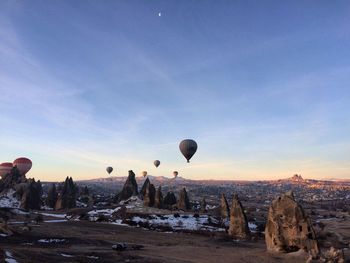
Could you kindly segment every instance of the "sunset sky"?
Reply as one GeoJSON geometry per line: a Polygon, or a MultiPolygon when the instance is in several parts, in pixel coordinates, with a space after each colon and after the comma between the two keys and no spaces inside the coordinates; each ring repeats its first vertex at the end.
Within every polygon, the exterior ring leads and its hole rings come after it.
{"type": "Polygon", "coordinates": [[[154,175],[172,176],[172,170],[178,170],[180,176],[192,179],[266,179],[285,178],[297,173],[306,178],[350,178],[350,1],[344,1],[150,1],[64,0],[40,1],[0,0],[0,162],[13,161],[16,157],[25,156],[33,160],[33,167],[27,176],[42,180],[62,180],[69,175],[76,180],[108,176],[104,168],[110,164],[115,170],[112,175],[124,177],[131,168],[138,175],[143,169],[154,175]],[[198,141],[198,150],[189,165],[179,152],[178,143],[187,137],[198,141]],[[156,170],[153,165],[153,159],[159,159],[162,165],[156,170]]]}

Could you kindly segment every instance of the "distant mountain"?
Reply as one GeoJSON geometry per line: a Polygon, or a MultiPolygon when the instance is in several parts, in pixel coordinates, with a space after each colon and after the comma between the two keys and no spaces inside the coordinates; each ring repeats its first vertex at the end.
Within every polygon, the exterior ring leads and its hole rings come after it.
{"type": "MultiPolygon", "coordinates": [[[[123,182],[124,184],[125,180],[126,182],[127,176],[120,177],[112,176],[111,177],[101,178],[92,179],[86,180],[81,180],[76,182],[81,183],[90,183],[117,182],[115,183],[123,182]]],[[[178,182],[193,181],[193,180],[182,178],[183,177],[172,178],[161,176],[157,176],[147,175],[148,178],[153,182],[178,182]]],[[[136,179],[138,183],[141,182],[142,182],[146,179],[142,176],[137,176],[136,179]]]]}
{"type": "MultiPolygon", "coordinates": [[[[305,179],[300,175],[295,174],[291,177],[283,179],[267,180],[258,180],[254,181],[242,180],[222,180],[212,179],[196,180],[188,179],[181,177],[173,178],[161,176],[157,176],[147,175],[151,182],[155,184],[178,184],[189,185],[187,184],[196,185],[214,185],[237,184],[243,184],[266,183],[274,184],[279,183],[301,183],[306,184],[313,183],[311,184],[320,183],[324,183],[341,182],[350,183],[350,179],[338,179],[332,178],[327,180],[305,179]]],[[[120,177],[112,176],[110,177],[93,179],[76,181],[79,184],[102,184],[106,183],[119,184],[124,184],[127,178],[126,176],[120,177]]],[[[144,183],[145,178],[141,176],[136,177],[137,184],[144,183]]]]}

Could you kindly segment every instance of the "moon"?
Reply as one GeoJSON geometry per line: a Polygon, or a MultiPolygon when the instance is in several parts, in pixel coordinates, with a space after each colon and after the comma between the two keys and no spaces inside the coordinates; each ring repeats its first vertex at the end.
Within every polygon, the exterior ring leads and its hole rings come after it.
{"type": "Polygon", "coordinates": [[[161,11],[160,13],[159,11],[158,16],[161,17],[162,15],[161,11]]]}

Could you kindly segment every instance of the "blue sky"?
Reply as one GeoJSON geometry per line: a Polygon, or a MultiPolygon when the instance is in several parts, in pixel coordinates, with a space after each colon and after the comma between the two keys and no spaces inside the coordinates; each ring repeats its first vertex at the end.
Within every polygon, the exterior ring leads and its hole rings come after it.
{"type": "Polygon", "coordinates": [[[308,178],[350,178],[350,3],[346,1],[84,1],[15,1],[5,0],[0,2],[0,134],[0,161],[11,161],[18,156],[27,156],[33,160],[33,168],[29,175],[44,180],[62,180],[67,176],[82,179],[106,176],[105,167],[110,164],[116,169],[114,175],[124,176],[132,168],[138,175],[143,169],[154,175],[171,176],[173,170],[178,170],[180,176],[195,179],[267,179],[288,177],[297,172],[308,178]],[[189,166],[178,151],[178,143],[185,138],[194,138],[200,147],[189,166]],[[152,165],[154,158],[163,162],[157,170],[152,165]]]}

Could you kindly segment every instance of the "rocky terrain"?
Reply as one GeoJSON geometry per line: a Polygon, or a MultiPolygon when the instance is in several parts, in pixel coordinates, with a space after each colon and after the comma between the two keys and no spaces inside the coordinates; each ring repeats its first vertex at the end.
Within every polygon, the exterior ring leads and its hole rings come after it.
{"type": "Polygon", "coordinates": [[[350,216],[348,202],[349,186],[345,182],[328,184],[320,182],[312,183],[298,175],[286,180],[260,183],[259,187],[251,182],[233,182],[216,186],[216,194],[204,190],[215,186],[182,179],[171,181],[171,188],[168,181],[151,177],[139,178],[130,170],[121,187],[116,189],[114,193],[101,195],[98,189],[85,182],[74,183],[72,178],[68,178],[62,183],[44,183],[42,190],[40,182],[20,176],[13,170],[6,180],[1,182],[2,190],[0,198],[0,258],[6,262],[107,262],[215,262],[219,256],[221,262],[349,262],[350,216]],[[309,193],[313,188],[321,199],[315,198],[310,201],[307,196],[300,193],[309,193]],[[266,200],[261,195],[263,191],[266,195],[266,200]],[[232,192],[226,193],[230,186],[232,192]],[[32,197],[29,193],[35,189],[32,197]],[[200,196],[196,194],[204,191],[200,196]],[[342,206],[338,207],[340,201],[342,206]]]}

